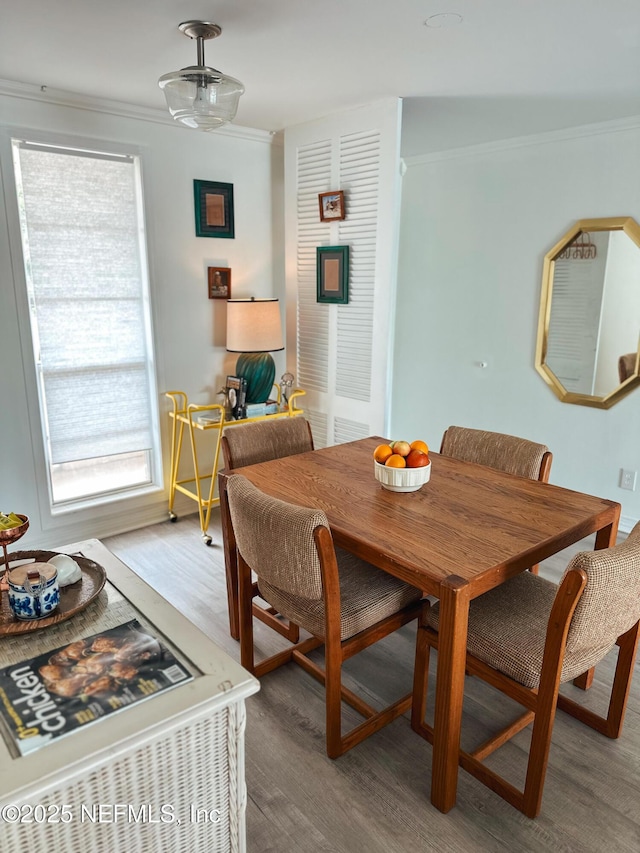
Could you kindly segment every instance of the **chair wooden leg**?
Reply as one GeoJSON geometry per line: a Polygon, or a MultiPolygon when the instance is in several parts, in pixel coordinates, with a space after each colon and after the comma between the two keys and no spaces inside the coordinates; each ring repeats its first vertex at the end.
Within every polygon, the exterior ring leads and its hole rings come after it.
{"type": "Polygon", "coordinates": [[[254,665],[253,674],[259,678],[269,673],[283,665],[297,659],[295,655],[300,655],[304,656],[308,652],[318,648],[325,643],[321,638],[311,637],[299,643],[291,646],[265,659],[254,665]]]}
{"type": "Polygon", "coordinates": [[[328,756],[334,760],[342,754],[341,719],[341,677],[342,657],[340,645],[327,641],[325,648],[325,690],[326,712],[326,747],[328,756]]]}
{"type": "Polygon", "coordinates": [[[640,623],[636,623],[632,628],[618,639],[619,653],[610,698],[607,717],[599,715],[561,694],[558,698],[558,707],[565,712],[604,735],[613,738],[619,737],[622,729],[631,683],[636,655],[640,638],[640,623]]]}
{"type": "Polygon", "coordinates": [[[640,622],[618,639],[619,651],[607,718],[608,729],[606,733],[611,738],[619,738],[622,728],[633,674],[633,670],[640,637],[640,622]]]}
{"type": "Polygon", "coordinates": [[[413,695],[411,717],[411,725],[414,731],[421,734],[426,714],[430,652],[430,646],[426,629],[424,623],[429,606],[428,601],[419,621],[416,640],[416,650],[414,668],[413,695]]]}
{"type": "MultiPolygon", "coordinates": [[[[468,653],[466,657],[466,668],[471,674],[476,675],[525,707],[527,711],[472,752],[458,751],[459,764],[468,772],[530,818],[536,817],[540,811],[556,710],[559,703],[559,689],[562,663],[570,621],[587,581],[586,573],[581,569],[571,569],[566,575],[557,594],[550,614],[539,686],[538,690],[527,688],[468,653]],[[524,790],[520,791],[481,762],[485,758],[530,723],[534,719],[524,790]]],[[[442,652],[441,646],[443,637],[435,635],[428,640],[438,648],[439,656],[442,652]]],[[[434,730],[434,743],[437,743],[437,730],[434,730]]],[[[415,704],[420,709],[420,695],[415,704]]],[[[625,655],[624,671],[629,655],[625,655]]],[[[423,634],[430,629],[422,629],[423,634]]]]}
{"type": "MultiPolygon", "coordinates": [[[[299,650],[303,644],[300,644],[293,652],[292,659],[296,663],[309,674],[321,683],[323,686],[326,685],[326,671],[321,667],[312,661],[303,653],[299,650]]],[[[350,690],[341,684],[341,696],[342,700],[350,705],[360,714],[364,717],[368,718],[376,715],[376,710],[350,690]]]]}
{"type": "Polygon", "coordinates": [[[389,706],[379,711],[364,702],[356,695],[342,685],[342,665],[345,660],[419,616],[422,608],[421,603],[417,602],[400,613],[393,615],[344,641],[340,641],[340,630],[339,611],[327,607],[325,654],[325,670],[323,674],[319,667],[296,652],[294,658],[306,671],[325,683],[326,719],[326,745],[328,757],[335,759],[406,712],[411,707],[412,693],[407,694],[389,706]],[[365,717],[364,721],[343,735],[341,721],[343,699],[365,717]]]}
{"type": "Polygon", "coordinates": [[[231,521],[226,490],[226,479],[223,474],[219,474],[218,486],[220,499],[220,506],[226,581],[229,623],[229,630],[232,638],[238,640],[240,635],[239,628],[239,601],[237,556],[235,538],[231,521]]]}
{"type": "MultiPolygon", "coordinates": [[[[254,617],[261,621],[294,644],[298,643],[300,638],[300,631],[299,626],[283,617],[279,613],[276,609],[271,606],[263,607],[255,601],[253,603],[253,613],[254,617]]],[[[254,581],[252,584],[252,593],[254,598],[261,597],[258,582],[254,581]]]]}
{"type": "Polygon", "coordinates": [[[300,638],[300,631],[299,626],[294,623],[289,621],[287,631],[285,637],[293,643],[298,643],[300,638]]]}
{"type": "Polygon", "coordinates": [[[529,818],[535,818],[540,812],[555,716],[558,691],[558,685],[554,693],[547,695],[539,694],[532,734],[526,778],[523,796],[522,810],[529,818]]]}
{"type": "Polygon", "coordinates": [[[253,602],[253,616],[293,643],[298,643],[300,636],[299,626],[292,622],[281,617],[274,608],[264,608],[255,602],[253,602]]]}
{"type": "Polygon", "coordinates": [[[586,573],[582,570],[572,569],[565,576],[557,594],[550,614],[545,644],[545,648],[536,705],[526,778],[523,794],[522,811],[530,818],[536,817],[540,811],[549,753],[558,699],[562,664],[570,621],[587,581],[586,573]]]}
{"type": "Polygon", "coordinates": [[[254,672],[253,614],[253,587],[250,569],[238,552],[237,558],[238,572],[238,621],[241,657],[241,665],[250,672],[254,672]]]}
{"type": "Polygon", "coordinates": [[[584,673],[573,680],[573,684],[577,687],[585,691],[589,689],[592,685],[594,677],[595,670],[594,666],[584,673]]]}
{"type": "Polygon", "coordinates": [[[343,754],[366,738],[373,734],[406,712],[411,706],[412,694],[409,693],[382,711],[376,713],[371,717],[359,725],[349,731],[341,740],[340,754],[343,754]]]}

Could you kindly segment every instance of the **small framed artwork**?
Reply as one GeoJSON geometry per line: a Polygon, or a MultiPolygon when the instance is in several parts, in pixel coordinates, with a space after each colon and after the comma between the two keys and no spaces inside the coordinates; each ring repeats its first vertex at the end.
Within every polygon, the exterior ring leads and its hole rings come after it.
{"type": "Polygon", "coordinates": [[[226,386],[227,398],[232,415],[236,419],[243,419],[246,415],[246,392],[247,382],[243,377],[231,376],[226,376],[226,386]]]}
{"type": "Polygon", "coordinates": [[[226,268],[208,267],[208,295],[210,299],[231,299],[231,268],[226,268]]]}
{"type": "Polygon", "coordinates": [[[207,237],[234,238],[234,217],[233,184],[199,180],[194,180],[195,223],[197,237],[207,237]]]}
{"type": "Polygon", "coordinates": [[[345,214],[344,195],[343,191],[330,191],[319,194],[319,201],[320,217],[321,221],[337,221],[345,219],[345,214]]]}
{"type": "Polygon", "coordinates": [[[317,302],[325,303],[348,304],[349,254],[349,246],[337,246],[335,247],[317,247],[317,302]]]}

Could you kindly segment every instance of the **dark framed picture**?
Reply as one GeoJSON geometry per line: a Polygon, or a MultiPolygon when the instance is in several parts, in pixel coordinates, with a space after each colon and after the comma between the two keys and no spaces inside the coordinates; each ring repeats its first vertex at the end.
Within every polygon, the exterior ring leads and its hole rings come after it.
{"type": "Polygon", "coordinates": [[[234,217],[233,184],[208,181],[194,180],[194,192],[196,237],[207,237],[234,238],[234,217]]]}
{"type": "Polygon", "coordinates": [[[210,299],[227,299],[231,298],[231,268],[226,268],[208,267],[208,295],[210,299]]]}
{"type": "Polygon", "coordinates": [[[320,217],[321,221],[337,221],[345,219],[345,214],[344,195],[343,191],[331,191],[319,194],[319,201],[320,217]]]}
{"type": "Polygon", "coordinates": [[[335,247],[317,247],[317,302],[326,303],[348,304],[349,254],[349,246],[337,246],[335,247]]]}

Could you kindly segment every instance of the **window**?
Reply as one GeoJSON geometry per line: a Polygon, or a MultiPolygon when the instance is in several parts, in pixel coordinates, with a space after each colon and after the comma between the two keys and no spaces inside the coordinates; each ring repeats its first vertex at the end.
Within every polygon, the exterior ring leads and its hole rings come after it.
{"type": "Polygon", "coordinates": [[[62,508],[155,484],[159,476],[157,407],[154,381],[140,171],[138,157],[54,146],[14,139],[12,143],[38,391],[52,508],[62,508]]]}

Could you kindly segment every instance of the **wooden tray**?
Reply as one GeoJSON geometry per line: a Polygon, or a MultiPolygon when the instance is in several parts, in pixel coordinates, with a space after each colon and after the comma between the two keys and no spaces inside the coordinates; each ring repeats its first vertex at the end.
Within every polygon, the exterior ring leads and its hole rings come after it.
{"type": "MultiPolygon", "coordinates": [[[[96,599],[106,583],[106,572],[103,567],[91,560],[81,556],[69,555],[78,563],[82,572],[82,579],[73,584],[60,588],[60,604],[53,614],[38,620],[18,620],[11,610],[6,592],[0,593],[0,636],[24,634],[39,630],[64,621],[83,610],[96,599]]],[[[46,562],[60,552],[35,550],[13,552],[8,555],[9,567],[16,561],[29,559],[46,562]]],[[[0,572],[4,563],[4,558],[0,554],[0,572]]]]}

